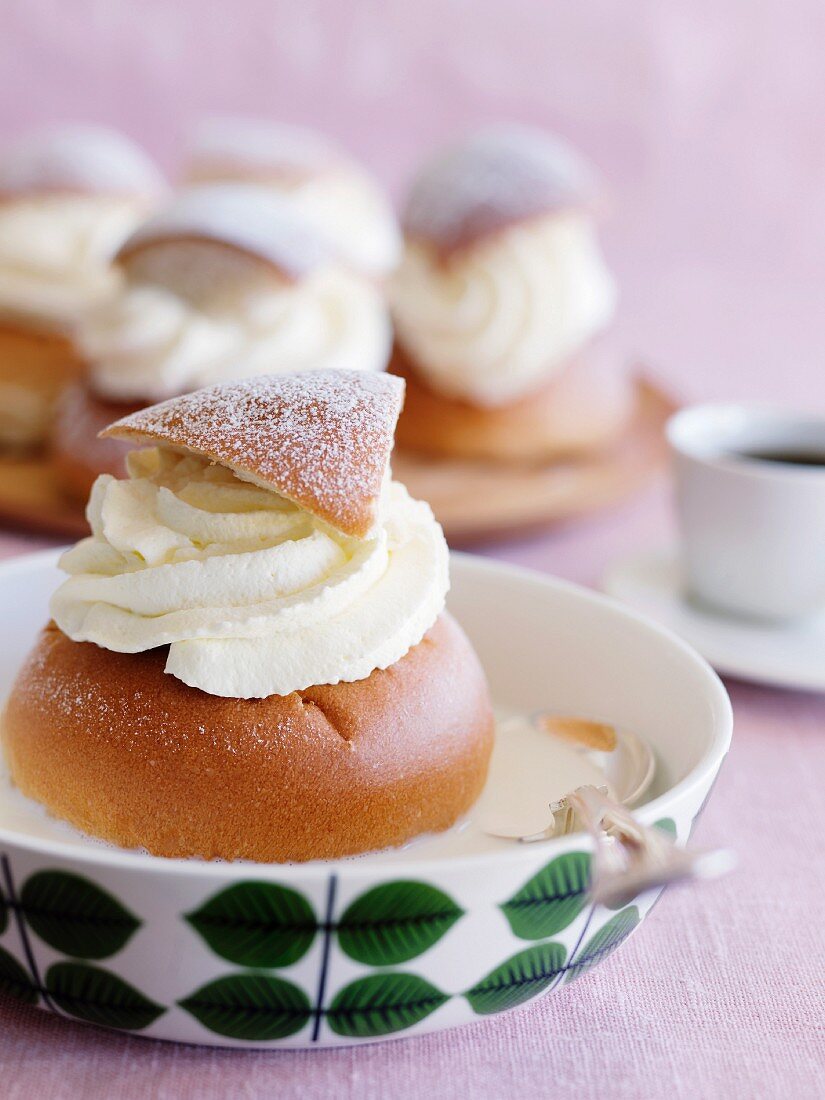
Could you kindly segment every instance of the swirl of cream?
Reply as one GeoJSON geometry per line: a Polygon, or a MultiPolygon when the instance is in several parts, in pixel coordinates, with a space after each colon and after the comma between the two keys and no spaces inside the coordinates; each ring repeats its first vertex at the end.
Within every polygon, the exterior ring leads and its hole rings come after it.
{"type": "Polygon", "coordinates": [[[395,218],[388,202],[367,177],[354,166],[310,178],[292,191],[294,201],[299,211],[330,245],[343,262],[370,276],[381,277],[394,269],[401,257],[401,239],[395,218]]]}
{"type": "Polygon", "coordinates": [[[130,284],[84,317],[77,330],[77,343],[90,364],[95,390],[112,399],[156,401],[217,382],[271,373],[295,373],[310,369],[382,370],[386,366],[391,344],[391,328],[386,308],[378,292],[365,281],[338,268],[326,265],[295,282],[270,280],[256,287],[244,282],[239,293],[212,303],[195,304],[158,285],[130,284]]]}
{"type": "Polygon", "coordinates": [[[29,319],[58,327],[70,326],[82,311],[109,295],[117,285],[118,277],[109,263],[113,254],[145,214],[146,203],[130,196],[58,193],[30,195],[3,199],[0,203],[0,313],[29,319]]]}
{"type": "Polygon", "coordinates": [[[517,223],[443,260],[425,243],[411,242],[392,284],[392,305],[398,336],[424,377],[444,394],[485,406],[496,406],[516,400],[548,379],[571,355],[609,323],[615,308],[615,286],[600,253],[592,219],[581,212],[569,211],[517,223]]]}
{"type": "Polygon", "coordinates": [[[412,500],[400,484],[387,483],[382,518],[367,539],[348,538],[273,492],[242,481],[225,468],[158,447],[130,455],[130,478],[121,482],[105,474],[96,481],[87,511],[93,534],[63,555],[60,566],[70,575],[52,598],[51,612],[60,629],[75,641],[89,641],[116,652],[133,653],[168,645],[167,671],[189,685],[214,695],[244,699],[283,695],[315,685],[359,680],[396,662],[425,635],[443,609],[448,583],[448,554],[443,535],[427,504],[412,500]]]}

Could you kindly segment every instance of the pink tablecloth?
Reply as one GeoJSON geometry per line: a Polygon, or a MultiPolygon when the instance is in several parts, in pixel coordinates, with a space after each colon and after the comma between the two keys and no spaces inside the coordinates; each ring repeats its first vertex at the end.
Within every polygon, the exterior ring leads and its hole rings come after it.
{"type": "MultiPolygon", "coordinates": [[[[813,1098],[824,1094],[825,1054],[823,967],[825,939],[822,837],[825,833],[825,699],[730,683],[737,723],[733,749],[695,838],[699,844],[733,846],[741,865],[732,877],[697,891],[672,891],[622,951],[563,993],[505,1016],[455,1032],[339,1051],[233,1053],[173,1045],[109,1034],[0,1001],[0,1093],[6,1100],[155,1098],[213,1100],[228,1098],[428,1098],[570,1097],[577,1100],[813,1098]]],[[[609,558],[626,547],[667,534],[667,514],[655,494],[622,512],[524,543],[496,548],[497,556],[593,584],[609,558]]],[[[24,551],[33,543],[0,535],[0,556],[24,551]]]]}

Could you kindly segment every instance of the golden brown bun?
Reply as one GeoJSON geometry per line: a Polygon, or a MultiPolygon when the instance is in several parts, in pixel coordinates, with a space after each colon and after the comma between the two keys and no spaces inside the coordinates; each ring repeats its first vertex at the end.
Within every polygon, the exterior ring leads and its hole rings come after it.
{"type": "Polygon", "coordinates": [[[363,680],[256,700],[238,700],[207,695],[164,673],[165,649],[130,656],[71,641],[52,624],[45,629],[17,679],[3,716],[2,737],[12,776],[21,791],[83,831],[127,848],[142,847],[159,856],[289,861],[338,857],[402,844],[419,834],[447,829],[475,802],[485,781],[493,737],[493,719],[484,675],[473,649],[458,625],[445,613],[422,640],[396,664],[363,680]]]}
{"type": "Polygon", "coordinates": [[[397,447],[442,458],[537,464],[581,455],[607,447],[621,434],[633,410],[633,390],[628,380],[623,376],[606,345],[595,343],[574,357],[541,388],[510,404],[489,409],[451,398],[430,389],[396,341],[389,370],[406,380],[405,404],[396,431],[397,447]]]}
{"type": "Polygon", "coordinates": [[[64,334],[0,322],[0,427],[0,446],[25,447],[40,445],[46,438],[55,403],[63,389],[72,383],[83,371],[83,365],[74,352],[70,341],[64,334]],[[16,395],[22,390],[22,406],[17,408],[16,395]]]}
{"type": "Polygon", "coordinates": [[[62,488],[72,496],[85,504],[95,480],[100,474],[108,473],[119,478],[126,478],[125,457],[132,448],[129,444],[116,439],[99,438],[99,434],[114,421],[137,411],[140,405],[113,403],[98,397],[85,382],[77,382],[63,394],[58,404],[52,431],[51,446],[54,468],[62,488]]]}
{"type": "Polygon", "coordinates": [[[404,392],[403,384],[389,375],[347,370],[323,370],[291,375],[266,375],[242,381],[211,386],[142,410],[113,424],[102,436],[126,440],[137,446],[161,444],[196,454],[225,466],[246,479],[278,493],[347,534],[363,538],[377,519],[379,503],[404,392]]]}

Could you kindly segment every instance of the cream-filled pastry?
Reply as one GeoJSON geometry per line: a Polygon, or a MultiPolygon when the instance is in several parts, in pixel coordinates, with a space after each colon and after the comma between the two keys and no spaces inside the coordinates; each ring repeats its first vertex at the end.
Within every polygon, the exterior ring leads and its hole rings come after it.
{"type": "Polygon", "coordinates": [[[616,289],[596,239],[596,187],[590,170],[565,144],[539,131],[519,126],[498,126],[479,131],[434,158],[420,173],[410,190],[404,216],[405,256],[390,286],[397,341],[393,369],[408,379],[412,396],[399,428],[399,442],[415,449],[467,457],[541,460],[592,448],[614,437],[627,418],[630,400],[627,384],[615,378],[605,383],[603,335],[615,315],[616,289]]]}
{"type": "Polygon", "coordinates": [[[95,836],[162,855],[289,860],[335,857],[406,842],[418,833],[446,828],[472,804],[483,786],[491,748],[492,718],[484,677],[467,639],[445,611],[449,559],[443,535],[429,508],[392,480],[388,462],[404,384],[390,375],[337,371],[274,376],[211,387],[135,413],[108,428],[108,434],[147,448],[131,454],[125,480],[102,475],[93,489],[88,511],[92,534],[62,556],[61,566],[69,575],[52,599],[53,624],[45,630],[15,684],[2,721],[3,743],[16,784],[56,814],[95,836]]]}
{"type": "Polygon", "coordinates": [[[117,292],[85,315],[77,330],[76,343],[89,369],[88,383],[68,399],[55,428],[55,450],[66,485],[84,498],[100,472],[122,472],[123,448],[106,441],[95,442],[97,432],[124,412],[220,381],[277,372],[292,373],[321,369],[377,371],[385,369],[391,346],[390,316],[380,293],[371,282],[342,265],[311,226],[281,197],[253,184],[218,184],[186,192],[140,228],[121,248],[115,260],[122,277],[117,292]]]}
{"type": "Polygon", "coordinates": [[[270,121],[229,117],[206,119],[194,133],[186,178],[193,184],[227,181],[259,183],[289,197],[299,211],[316,229],[343,262],[373,278],[383,278],[396,267],[401,255],[401,236],[391,205],[374,180],[344,151],[317,131],[270,121]]]}
{"type": "Polygon", "coordinates": [[[74,324],[84,311],[113,292],[118,277],[110,262],[116,250],[155,204],[163,190],[163,182],[155,166],[137,146],[120,134],[98,127],[74,126],[30,135],[0,153],[0,445],[28,448],[45,440],[57,396],[83,369],[71,341],[74,324]]]}

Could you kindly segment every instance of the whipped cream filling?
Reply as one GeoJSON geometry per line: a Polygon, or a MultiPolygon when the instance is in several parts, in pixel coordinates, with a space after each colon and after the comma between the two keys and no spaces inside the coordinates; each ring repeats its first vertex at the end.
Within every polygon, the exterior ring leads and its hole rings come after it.
{"type": "Polygon", "coordinates": [[[446,395],[484,406],[503,405],[518,399],[548,380],[573,353],[609,324],[615,311],[616,289],[599,250],[594,223],[586,214],[571,211],[515,224],[442,261],[430,246],[412,241],[392,284],[393,313],[399,338],[425,379],[446,395]]]}
{"type": "Polygon", "coordinates": [[[442,611],[448,586],[448,551],[440,528],[427,505],[411,499],[402,485],[387,481],[380,520],[366,539],[345,536],[272,491],[244,482],[227,469],[162,447],[130,454],[128,480],[102,475],[93,488],[87,512],[93,534],[62,555],[61,568],[70,575],[52,598],[51,613],[59,628],[75,641],[88,641],[117,652],[134,653],[169,645],[166,670],[188,685],[217,696],[249,698],[283,695],[312,686],[359,680],[393,664],[422,639],[442,611]]]}
{"type": "Polygon", "coordinates": [[[366,282],[336,268],[323,268],[296,282],[255,284],[239,283],[240,292],[218,301],[196,304],[163,287],[146,284],[130,284],[84,317],[77,330],[77,344],[90,363],[94,388],[111,399],[157,401],[213,383],[272,373],[295,373],[310,369],[383,370],[391,348],[391,327],[386,308],[378,292],[366,282]]]}
{"type": "Polygon", "coordinates": [[[0,314],[38,321],[61,328],[71,326],[81,312],[112,292],[117,285],[118,276],[110,264],[112,256],[145,213],[145,203],[129,196],[74,194],[39,194],[0,200],[0,314]]]}
{"type": "Polygon", "coordinates": [[[395,268],[401,258],[401,239],[396,220],[390,205],[368,178],[354,169],[330,171],[308,178],[290,192],[298,209],[332,247],[344,262],[367,275],[380,278],[395,268]]]}

